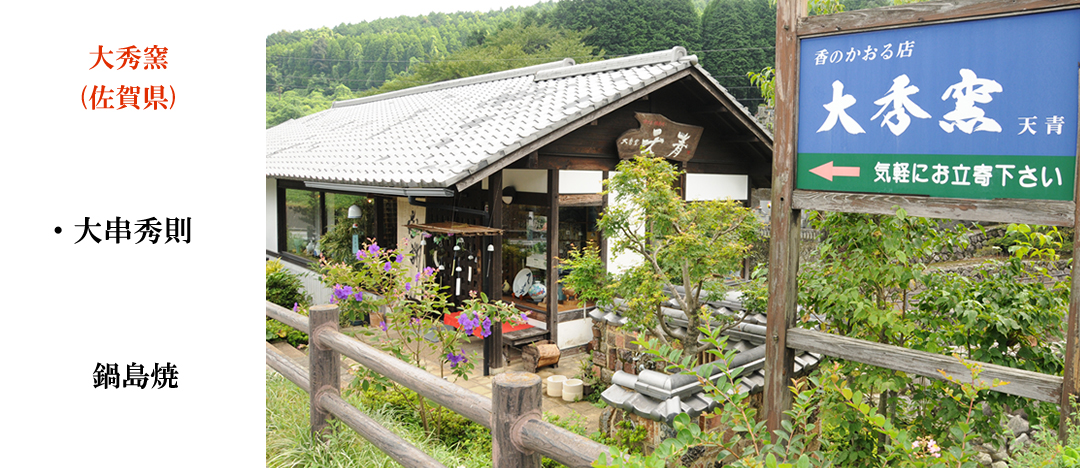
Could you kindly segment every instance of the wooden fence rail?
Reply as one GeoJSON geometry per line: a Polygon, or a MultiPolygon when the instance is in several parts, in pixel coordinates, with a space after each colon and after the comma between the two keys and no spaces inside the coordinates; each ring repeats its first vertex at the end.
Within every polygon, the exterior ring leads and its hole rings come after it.
{"type": "MultiPolygon", "coordinates": [[[[936,379],[943,379],[942,371],[962,382],[971,383],[971,375],[967,368],[955,358],[901,347],[882,344],[811,330],[792,328],[787,330],[787,343],[789,347],[847,360],[936,379]]],[[[978,380],[989,383],[996,379],[1010,383],[990,390],[1056,404],[1060,401],[1062,387],[1062,377],[969,360],[983,368],[978,380]]]]}
{"type": "MultiPolygon", "coordinates": [[[[396,461],[404,466],[417,466],[446,467],[439,462],[371,419],[336,395],[323,393],[319,404],[328,411],[396,461]]],[[[267,364],[304,390],[310,392],[309,379],[305,370],[268,344],[266,350],[267,364]]]]}
{"type": "Polygon", "coordinates": [[[268,345],[266,363],[311,394],[312,432],[319,432],[325,428],[325,413],[336,416],[405,467],[441,466],[425,454],[371,420],[339,397],[336,372],[339,362],[338,353],[355,360],[362,365],[493,431],[493,467],[539,467],[541,454],[570,467],[589,467],[608,447],[543,421],[541,415],[541,379],[534,374],[508,373],[497,375],[493,381],[493,400],[482,397],[384,353],[337,331],[337,307],[333,305],[314,306],[310,312],[310,319],[285,308],[266,302],[266,315],[309,334],[310,364],[306,377],[304,371],[268,345]]]}

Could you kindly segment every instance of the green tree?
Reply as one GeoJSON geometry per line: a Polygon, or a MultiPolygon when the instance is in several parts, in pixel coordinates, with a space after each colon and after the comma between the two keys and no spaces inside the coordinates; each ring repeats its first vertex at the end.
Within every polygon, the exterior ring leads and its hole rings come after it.
{"type": "Polygon", "coordinates": [[[364,90],[381,85],[407,69],[415,59],[424,62],[436,61],[446,54],[468,47],[470,37],[483,39],[500,24],[514,24],[523,18],[526,11],[534,11],[534,21],[544,17],[555,5],[549,2],[527,7],[516,7],[482,13],[460,12],[451,14],[433,13],[424,16],[387,18],[366,22],[299,31],[280,31],[267,36],[266,43],[268,71],[266,86],[268,92],[307,88],[313,77],[321,74],[321,81],[314,82],[323,94],[330,94],[338,84],[343,84],[354,90],[364,90]],[[374,50],[364,50],[370,46],[374,50]]]}
{"type": "Polygon", "coordinates": [[[698,53],[703,67],[708,71],[739,100],[745,104],[761,103],[746,73],[775,65],[776,9],[768,0],[713,0],[703,12],[701,23],[702,50],[698,53]]]}
{"type": "Polygon", "coordinates": [[[578,31],[592,31],[586,39],[586,44],[594,47],[596,51],[604,50],[614,55],[631,55],[669,49],[675,46],[682,46],[690,50],[697,49],[699,42],[699,16],[691,0],[561,0],[550,18],[555,26],[578,31]]]}
{"type": "Polygon", "coordinates": [[[445,59],[430,63],[418,63],[413,66],[412,73],[395,79],[366,94],[375,94],[443,81],[529,66],[558,60],[574,56],[579,63],[592,61],[591,48],[583,45],[584,33],[560,29],[547,25],[513,25],[488,36],[481,45],[462,50],[448,55],[445,59]]]}
{"type": "MultiPolygon", "coordinates": [[[[1063,324],[1068,308],[1069,284],[1051,277],[1046,266],[1057,259],[1056,249],[1062,247],[1055,228],[1046,233],[1037,231],[1026,225],[1009,225],[1009,232],[1021,238],[1004,261],[988,261],[977,267],[976,275],[943,274],[929,275],[924,279],[925,290],[916,296],[912,318],[918,324],[911,339],[912,347],[935,353],[959,353],[966,359],[1058,376],[1063,370],[1063,356],[1057,347],[1063,340],[1063,324]]],[[[942,432],[947,429],[943,422],[961,413],[963,409],[940,397],[944,383],[936,382],[928,387],[912,387],[912,396],[918,404],[912,421],[928,432],[942,432]]],[[[991,393],[980,398],[979,403],[988,403],[991,410],[1023,408],[1033,418],[1038,417],[1048,426],[1056,425],[1059,414],[1055,406],[1001,393],[991,393]]],[[[976,427],[982,434],[990,434],[997,430],[997,414],[976,419],[976,427]]]]}
{"type": "MultiPolygon", "coordinates": [[[[1060,374],[1063,363],[1051,344],[1062,339],[1061,323],[1067,308],[1068,286],[1050,280],[1045,268],[1024,260],[1025,255],[1054,255],[1053,233],[1033,232],[1025,226],[1010,226],[1010,231],[1022,234],[1009,260],[981,265],[974,277],[943,273],[928,261],[935,254],[966,247],[966,228],[946,229],[940,221],[910,217],[901,210],[894,216],[835,213],[812,213],[812,225],[827,234],[810,256],[819,260],[800,264],[799,304],[823,320],[821,327],[831,333],[939,354],[959,354],[962,358],[1049,374],[1060,374]]],[[[943,382],[917,383],[904,373],[850,362],[840,368],[853,389],[878,396],[878,412],[896,423],[901,420],[940,440],[947,436],[954,420],[967,417],[969,406],[946,397],[949,385],[943,382]]],[[[837,446],[841,460],[849,460],[852,466],[877,466],[863,456],[881,449],[884,441],[870,437],[862,429],[866,422],[849,412],[823,413],[824,424],[841,429],[830,442],[837,446]]],[[[1046,421],[1056,419],[1055,407],[1000,393],[979,394],[975,403],[989,403],[989,415],[979,411],[968,419],[973,430],[988,440],[1000,428],[997,418],[1002,407],[1022,408],[1046,421]]]]}
{"type": "Polygon", "coordinates": [[[613,194],[613,202],[603,213],[597,224],[607,237],[612,253],[631,253],[640,256],[640,262],[617,274],[606,272],[594,246],[581,253],[572,253],[565,263],[573,269],[564,282],[585,299],[613,305],[616,296],[624,299],[623,313],[629,320],[627,326],[655,337],[665,344],[677,340],[688,357],[713,346],[700,340],[703,327],[726,318],[712,316],[705,302],[723,297],[725,275],[740,268],[742,260],[756,239],[758,222],[750,210],[731,200],[685,202],[676,188],[676,182],[681,172],[663,158],[648,155],[621,162],[615,174],[606,183],[606,192],[613,194]],[[662,317],[661,304],[674,297],[690,323],[686,329],[672,328],[662,317]]]}
{"type": "MultiPolygon", "coordinates": [[[[935,253],[964,245],[967,237],[960,231],[946,230],[935,220],[907,216],[902,209],[894,216],[825,212],[811,212],[812,227],[827,233],[811,254],[817,261],[801,263],[799,275],[799,302],[805,309],[821,318],[822,330],[840,335],[902,347],[912,347],[911,338],[921,326],[937,329],[932,324],[921,324],[912,318],[913,289],[922,284],[928,268],[924,262],[935,253]]],[[[822,422],[838,429],[830,442],[836,447],[841,459],[849,462],[843,466],[864,467],[880,466],[870,454],[877,453],[886,442],[865,431],[865,420],[848,411],[824,413],[822,422]]],[[[897,395],[911,384],[911,378],[900,372],[845,362],[841,370],[854,390],[880,395],[877,413],[894,419],[898,416],[897,395]]]]}

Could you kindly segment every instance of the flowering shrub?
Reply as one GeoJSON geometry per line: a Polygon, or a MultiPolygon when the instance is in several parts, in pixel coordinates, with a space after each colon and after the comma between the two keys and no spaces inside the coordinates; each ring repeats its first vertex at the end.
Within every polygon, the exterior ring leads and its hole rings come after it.
{"type": "MultiPolygon", "coordinates": [[[[462,347],[474,330],[480,329],[483,337],[490,335],[492,325],[501,322],[517,323],[523,319],[517,309],[507,303],[492,303],[482,294],[472,293],[472,298],[463,302],[459,327],[446,327],[442,316],[452,308],[444,287],[438,283],[434,268],[413,272],[407,259],[412,255],[381,247],[374,242],[366,245],[356,253],[357,262],[350,264],[322,259],[320,271],[324,283],[333,288],[332,300],[339,305],[343,322],[360,317],[378,317],[375,329],[360,331],[368,336],[379,334],[378,346],[387,353],[421,368],[425,367],[424,356],[437,356],[440,376],[446,377],[447,364],[451,374],[466,380],[477,360],[475,356],[467,356],[462,347]]],[[[358,378],[354,382],[363,389],[402,389],[383,377],[363,369],[357,369],[358,378]]],[[[426,430],[431,430],[431,417],[442,418],[423,398],[416,397],[413,402],[426,430]]]]}
{"type": "Polygon", "coordinates": [[[912,454],[914,458],[927,458],[931,457],[936,458],[941,458],[940,448],[934,439],[929,436],[921,437],[912,442],[912,454]]]}

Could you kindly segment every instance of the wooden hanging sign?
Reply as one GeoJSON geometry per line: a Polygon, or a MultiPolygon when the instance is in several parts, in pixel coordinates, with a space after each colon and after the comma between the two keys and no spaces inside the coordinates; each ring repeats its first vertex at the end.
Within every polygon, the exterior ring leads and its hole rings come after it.
{"type": "Polygon", "coordinates": [[[659,114],[635,113],[635,118],[642,124],[639,128],[626,131],[617,139],[618,152],[621,159],[629,159],[647,150],[655,155],[682,162],[686,162],[692,158],[704,129],[700,127],[674,122],[659,114]]]}

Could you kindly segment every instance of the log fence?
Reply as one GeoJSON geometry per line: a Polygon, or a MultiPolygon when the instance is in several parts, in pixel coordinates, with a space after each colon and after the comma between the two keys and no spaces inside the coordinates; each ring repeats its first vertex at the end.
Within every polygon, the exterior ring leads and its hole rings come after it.
{"type": "Polygon", "coordinates": [[[266,364],[310,394],[311,430],[315,435],[327,431],[330,416],[340,420],[404,467],[444,467],[440,463],[347,403],[340,397],[339,362],[343,355],[492,431],[493,466],[497,468],[539,468],[542,455],[570,467],[588,467],[603,453],[610,451],[608,447],[543,421],[541,415],[541,379],[533,373],[510,372],[498,375],[493,379],[492,400],[478,395],[386,354],[338,331],[338,309],[336,305],[322,305],[311,307],[309,318],[267,301],[265,315],[309,334],[309,369],[303,369],[267,343],[266,364]]]}

